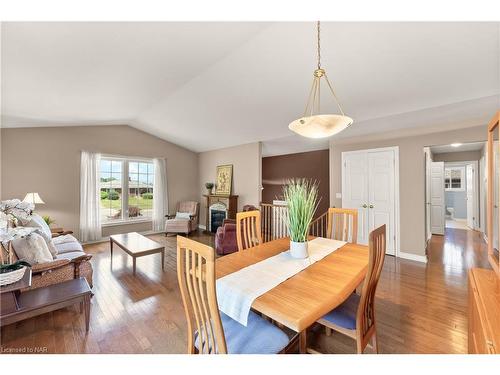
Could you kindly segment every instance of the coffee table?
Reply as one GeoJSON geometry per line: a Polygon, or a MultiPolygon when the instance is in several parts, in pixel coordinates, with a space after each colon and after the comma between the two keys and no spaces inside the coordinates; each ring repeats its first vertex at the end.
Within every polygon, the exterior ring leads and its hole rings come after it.
{"type": "Polygon", "coordinates": [[[162,270],[164,270],[165,249],[164,246],[136,232],[129,233],[112,235],[110,237],[110,242],[111,258],[113,255],[113,244],[115,244],[133,258],[133,273],[136,274],[136,258],[152,254],[159,253],[161,254],[162,266],[162,270]]]}
{"type": "Polygon", "coordinates": [[[20,321],[49,312],[80,303],[80,312],[85,311],[85,317],[86,331],[89,330],[91,290],[85,278],[74,279],[24,292],[19,291],[31,285],[31,271],[29,268],[21,280],[13,284],[5,286],[0,288],[0,303],[1,307],[0,312],[0,326],[11,324],[20,321]]]}

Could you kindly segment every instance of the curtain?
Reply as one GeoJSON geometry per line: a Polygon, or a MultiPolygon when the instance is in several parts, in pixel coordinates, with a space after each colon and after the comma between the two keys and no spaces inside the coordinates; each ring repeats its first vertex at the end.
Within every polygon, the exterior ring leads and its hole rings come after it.
{"type": "Polygon", "coordinates": [[[100,208],[100,161],[101,157],[99,153],[95,153],[82,151],[81,156],[80,187],[80,239],[82,242],[95,241],[101,239],[102,235],[101,231],[100,208]]]}
{"type": "Polygon", "coordinates": [[[168,212],[167,182],[166,171],[166,161],[162,158],[153,158],[154,166],[154,175],[153,198],[153,213],[152,217],[153,225],[153,231],[164,231],[165,216],[168,212]]]}

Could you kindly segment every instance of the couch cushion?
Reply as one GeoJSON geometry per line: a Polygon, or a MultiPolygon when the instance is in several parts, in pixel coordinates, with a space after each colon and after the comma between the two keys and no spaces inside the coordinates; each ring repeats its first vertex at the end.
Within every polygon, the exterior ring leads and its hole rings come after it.
{"type": "Polygon", "coordinates": [[[57,255],[78,251],[79,252],[83,252],[83,250],[82,245],[78,242],[77,241],[73,242],[55,243],[55,247],[57,250],[57,255]]]}

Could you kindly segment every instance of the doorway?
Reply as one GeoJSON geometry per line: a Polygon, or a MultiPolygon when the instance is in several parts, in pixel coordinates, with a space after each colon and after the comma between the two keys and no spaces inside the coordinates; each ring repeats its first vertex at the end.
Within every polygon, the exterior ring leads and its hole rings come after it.
{"type": "Polygon", "coordinates": [[[464,144],[456,143],[448,145],[434,146],[424,148],[426,170],[425,174],[426,214],[426,242],[430,239],[431,235],[444,235],[447,229],[484,231],[485,224],[484,219],[484,202],[481,201],[486,198],[482,181],[484,181],[484,164],[486,149],[486,142],[476,142],[464,144]]]}

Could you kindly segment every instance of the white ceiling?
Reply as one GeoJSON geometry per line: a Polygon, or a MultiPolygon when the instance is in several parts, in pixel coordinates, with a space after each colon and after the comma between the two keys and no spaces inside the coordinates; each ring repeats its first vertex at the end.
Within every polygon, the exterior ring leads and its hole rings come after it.
{"type": "MultiPolygon", "coordinates": [[[[2,23],[2,126],[13,127],[35,126],[128,124],[195,151],[202,151],[258,141],[271,141],[269,154],[285,153],[287,149],[297,152],[313,147],[324,148],[292,135],[287,127],[289,122],[302,114],[315,65],[315,23],[220,23],[2,23]]],[[[355,119],[354,125],[340,135],[339,139],[384,132],[424,131],[474,126],[486,123],[500,103],[500,23],[324,23],[322,27],[322,64],[327,70],[346,113],[355,119]]],[[[322,100],[325,111],[336,109],[326,96],[322,100]]]]}
{"type": "Polygon", "coordinates": [[[459,145],[461,146],[456,147],[449,145],[432,146],[430,149],[433,154],[447,153],[454,152],[477,151],[481,150],[485,146],[485,142],[473,142],[471,143],[466,143],[459,145]]]}

